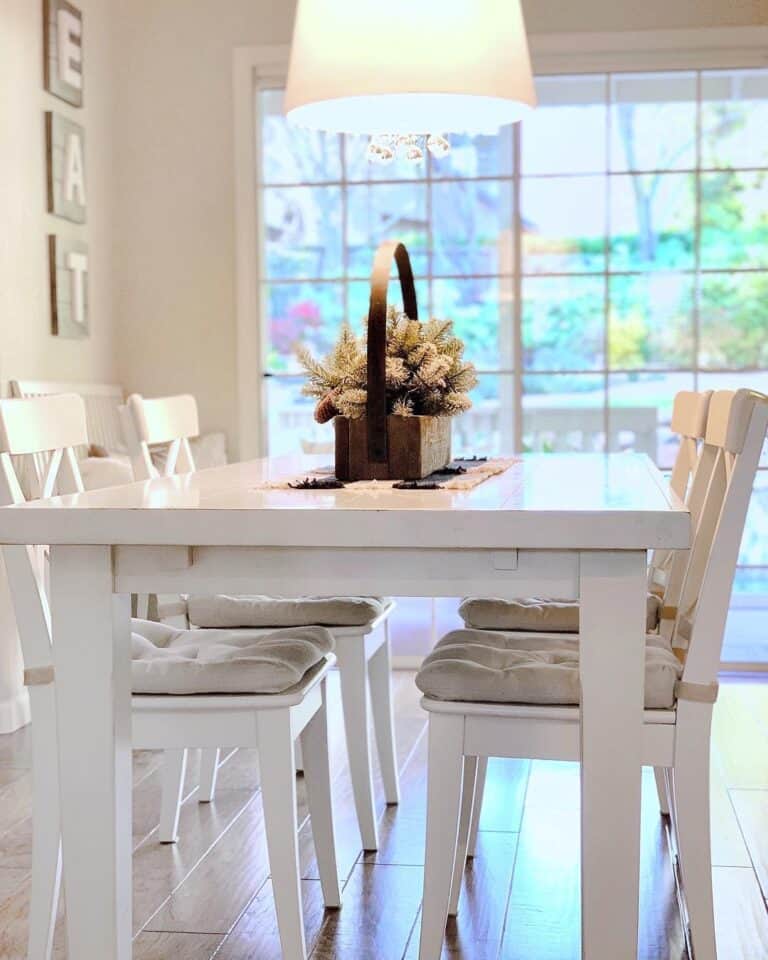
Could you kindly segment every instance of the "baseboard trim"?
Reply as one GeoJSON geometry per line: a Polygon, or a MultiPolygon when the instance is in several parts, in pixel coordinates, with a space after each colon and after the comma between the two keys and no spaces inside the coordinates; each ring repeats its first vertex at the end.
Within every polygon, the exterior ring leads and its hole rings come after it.
{"type": "Polygon", "coordinates": [[[22,689],[16,697],[0,702],[0,735],[12,733],[28,724],[30,720],[30,706],[28,693],[27,689],[22,689]]]}

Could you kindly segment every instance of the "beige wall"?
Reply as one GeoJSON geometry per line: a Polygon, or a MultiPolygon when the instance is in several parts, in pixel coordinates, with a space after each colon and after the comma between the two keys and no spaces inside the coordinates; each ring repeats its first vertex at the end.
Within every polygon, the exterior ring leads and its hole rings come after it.
{"type": "MultiPolygon", "coordinates": [[[[110,25],[104,0],[78,0],[84,13],[85,107],[79,111],[43,92],[42,49],[42,2],[38,0],[2,0],[0,13],[0,226],[0,379],[4,390],[10,378],[39,378],[78,381],[112,379],[116,373],[111,278],[112,189],[111,180],[112,81],[110,25]],[[77,229],[46,213],[44,110],[56,110],[85,126],[88,225],[77,229]],[[89,242],[91,339],[83,341],[62,340],[51,335],[48,283],[47,233],[76,234],[89,242]]],[[[0,732],[8,732],[28,719],[28,701],[22,682],[21,658],[3,567],[0,561],[0,732]]]]}
{"type": "Polygon", "coordinates": [[[112,100],[111,33],[105,0],[78,0],[84,14],[85,106],[79,110],[43,92],[42,3],[37,0],[2,0],[0,7],[0,195],[0,381],[16,377],[81,380],[111,379],[115,374],[111,274],[112,191],[111,184],[112,100]],[[88,225],[74,228],[63,220],[46,214],[44,112],[47,108],[58,111],[85,126],[88,225]],[[51,335],[48,284],[47,235],[50,231],[86,237],[89,245],[91,338],[84,341],[62,340],[51,335]]]}
{"type": "Polygon", "coordinates": [[[116,181],[117,223],[117,307],[119,319],[118,361],[121,378],[129,388],[151,395],[190,390],[198,396],[203,429],[225,428],[232,439],[236,426],[232,90],[232,50],[238,44],[286,42],[290,37],[292,10],[290,3],[256,1],[124,0],[118,30],[118,113],[116,181]]]}
{"type": "MultiPolygon", "coordinates": [[[[121,15],[116,39],[118,82],[116,179],[118,362],[120,376],[129,388],[152,394],[193,389],[199,398],[204,428],[225,428],[233,440],[236,432],[236,377],[232,99],[231,87],[232,49],[237,45],[288,43],[294,4],[287,0],[120,0],[121,15]]],[[[768,23],[768,0],[624,0],[526,0],[528,27],[533,33],[737,25],[768,23]]]]}

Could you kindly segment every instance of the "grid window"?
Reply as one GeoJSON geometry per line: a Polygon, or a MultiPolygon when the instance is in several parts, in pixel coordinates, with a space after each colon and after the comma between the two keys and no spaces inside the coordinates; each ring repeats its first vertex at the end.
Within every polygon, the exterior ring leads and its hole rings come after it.
{"type": "MultiPolygon", "coordinates": [[[[674,394],[681,389],[768,385],[768,69],[549,76],[538,78],[539,108],[520,125],[503,129],[498,136],[453,136],[450,156],[415,166],[399,158],[390,166],[371,166],[366,159],[367,138],[293,131],[281,116],[281,90],[259,90],[256,103],[261,159],[259,172],[262,233],[263,371],[270,377],[266,394],[269,452],[330,447],[329,430],[313,424],[311,403],[300,397],[294,352],[300,342],[319,352],[329,348],[344,318],[357,327],[367,309],[368,279],[375,246],[385,237],[402,238],[411,253],[421,310],[452,319],[481,375],[472,410],[454,423],[455,447],[466,454],[520,450],[641,450],[668,469],[676,449],[669,425],[674,394]]],[[[768,472],[756,486],[740,561],[768,580],[768,472]]]]}

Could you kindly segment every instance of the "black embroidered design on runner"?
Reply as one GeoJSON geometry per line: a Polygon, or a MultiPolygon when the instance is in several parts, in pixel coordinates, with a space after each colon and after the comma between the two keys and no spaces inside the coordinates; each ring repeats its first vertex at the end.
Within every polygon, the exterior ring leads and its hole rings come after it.
{"type": "Polygon", "coordinates": [[[342,488],[346,485],[335,477],[305,477],[304,479],[287,484],[292,489],[322,490],[331,489],[338,489],[342,488]]]}

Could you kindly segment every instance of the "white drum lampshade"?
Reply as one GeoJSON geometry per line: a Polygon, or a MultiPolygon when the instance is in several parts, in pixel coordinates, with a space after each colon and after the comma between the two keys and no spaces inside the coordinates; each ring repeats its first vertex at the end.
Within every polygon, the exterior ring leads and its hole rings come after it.
{"type": "Polygon", "coordinates": [[[520,0],[298,0],[284,108],[291,123],[325,131],[367,134],[492,133],[503,125],[520,120],[536,101],[520,0]]]}

